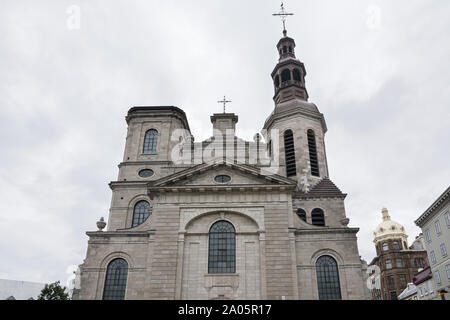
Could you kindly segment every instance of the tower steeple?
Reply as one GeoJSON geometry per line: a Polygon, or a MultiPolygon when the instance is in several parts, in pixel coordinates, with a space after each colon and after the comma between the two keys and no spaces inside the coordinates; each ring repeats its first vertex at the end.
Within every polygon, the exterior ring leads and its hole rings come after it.
{"type": "Polygon", "coordinates": [[[295,51],[296,45],[294,39],[286,36],[280,39],[277,45],[279,56],[279,61],[275,67],[271,75],[273,80],[275,94],[273,99],[276,105],[277,104],[294,99],[299,99],[304,101],[308,101],[308,94],[305,85],[306,70],[303,63],[296,58],[295,51]]]}
{"type": "Polygon", "coordinates": [[[305,85],[305,81],[306,71],[303,63],[295,57],[295,47],[296,45],[294,39],[287,36],[285,21],[287,16],[294,14],[286,12],[282,3],[280,13],[274,14],[272,15],[281,17],[283,22],[283,37],[278,41],[277,48],[279,55],[279,61],[271,75],[273,80],[275,93],[274,98],[275,105],[276,104],[295,99],[299,99],[304,101],[308,101],[308,94],[305,85]]]}

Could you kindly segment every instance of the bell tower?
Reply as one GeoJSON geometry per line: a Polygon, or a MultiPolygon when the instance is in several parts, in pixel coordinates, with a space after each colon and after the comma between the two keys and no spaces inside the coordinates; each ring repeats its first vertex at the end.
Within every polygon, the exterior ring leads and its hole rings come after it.
{"type": "Polygon", "coordinates": [[[298,99],[306,101],[308,100],[308,94],[305,85],[306,70],[303,63],[296,58],[295,53],[295,43],[294,39],[287,37],[287,33],[284,29],[284,37],[279,40],[277,47],[279,54],[279,61],[271,74],[273,81],[275,94],[273,99],[276,104],[294,99],[298,99]]]}
{"type": "Polygon", "coordinates": [[[305,190],[314,185],[328,175],[328,168],[324,140],[327,129],[324,117],[315,104],[308,101],[309,97],[305,84],[306,70],[304,64],[296,56],[295,50],[296,46],[294,39],[287,36],[286,23],[286,17],[294,14],[285,12],[285,8],[281,4],[281,12],[272,15],[282,17],[283,27],[283,35],[276,45],[279,58],[277,63],[271,74],[274,87],[274,98],[275,108],[264,124],[264,128],[267,132],[268,136],[269,153],[278,158],[279,168],[277,173],[296,180],[300,189],[305,190]],[[271,139],[277,137],[279,143],[271,143],[271,139]],[[272,146],[279,146],[278,150],[271,150],[272,146]]]}

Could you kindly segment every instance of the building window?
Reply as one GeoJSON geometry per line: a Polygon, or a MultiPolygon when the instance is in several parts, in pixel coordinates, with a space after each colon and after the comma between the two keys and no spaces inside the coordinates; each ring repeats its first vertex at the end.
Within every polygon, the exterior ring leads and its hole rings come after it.
{"type": "Polygon", "coordinates": [[[208,269],[208,273],[212,274],[223,273],[235,273],[235,263],[236,259],[235,246],[235,229],[233,225],[226,221],[218,221],[211,226],[209,233],[209,246],[208,269]]]}
{"type": "Polygon", "coordinates": [[[438,235],[441,234],[441,229],[439,220],[435,221],[435,226],[436,232],[438,235]]]}
{"type": "Polygon", "coordinates": [[[425,267],[424,259],[422,258],[415,258],[413,262],[414,266],[415,267],[417,268],[421,267],[425,267]]]}
{"type": "Polygon", "coordinates": [[[231,177],[227,175],[219,175],[214,178],[215,182],[220,183],[227,183],[231,181],[231,177]]]}
{"type": "Polygon", "coordinates": [[[338,266],[334,258],[330,256],[321,256],[316,263],[316,270],[318,287],[319,295],[319,300],[341,300],[341,294],[339,278],[338,266]]]}
{"type": "Polygon", "coordinates": [[[447,251],[446,247],[444,243],[443,242],[440,246],[441,253],[442,257],[448,256],[447,255],[447,251]]]}
{"type": "Polygon", "coordinates": [[[156,153],[157,145],[158,133],[156,130],[152,129],[151,129],[146,132],[144,140],[143,153],[146,154],[154,154],[156,153]]]}
{"type": "Polygon", "coordinates": [[[390,259],[387,259],[385,263],[386,265],[386,269],[392,269],[392,264],[390,259]]]}
{"type": "Polygon", "coordinates": [[[110,262],[107,268],[104,288],[103,295],[103,300],[124,300],[125,296],[127,279],[128,271],[128,263],[123,259],[119,258],[110,262]]]}
{"type": "Polygon", "coordinates": [[[435,270],[435,276],[436,282],[437,284],[441,284],[441,282],[440,273],[438,269],[436,272],[435,270]]]}
{"type": "Polygon", "coordinates": [[[287,130],[284,134],[285,157],[286,167],[286,171],[287,177],[295,176],[296,174],[296,163],[295,154],[294,141],[293,134],[291,130],[287,130]]]}
{"type": "Polygon", "coordinates": [[[449,212],[446,212],[444,215],[447,227],[450,227],[450,216],[449,212]]]}
{"type": "Polygon", "coordinates": [[[307,131],[308,144],[309,150],[310,164],[311,170],[311,174],[318,177],[320,176],[319,169],[317,151],[315,134],[313,130],[312,131],[311,129],[307,131]]]}
{"type": "Polygon", "coordinates": [[[395,287],[395,281],[393,276],[390,276],[386,279],[388,279],[388,289],[394,289],[395,287]]]}
{"type": "Polygon", "coordinates": [[[386,241],[384,244],[383,242],[383,251],[388,251],[389,249],[389,245],[386,241]]]}
{"type": "Polygon", "coordinates": [[[306,214],[305,210],[304,210],[300,208],[300,209],[297,210],[297,214],[300,219],[306,222],[307,221],[306,218],[306,214]]]}
{"type": "Polygon", "coordinates": [[[311,216],[312,220],[312,224],[316,226],[325,226],[325,219],[323,210],[317,208],[312,211],[311,216]]]}
{"type": "Polygon", "coordinates": [[[425,237],[428,242],[431,242],[430,230],[428,229],[426,229],[425,232],[425,237]]]}
{"type": "Polygon", "coordinates": [[[432,263],[436,263],[436,257],[434,251],[431,251],[430,254],[430,258],[432,262],[432,263]]]}
{"type": "Polygon", "coordinates": [[[268,151],[269,157],[272,161],[273,156],[273,152],[272,141],[271,139],[268,144],[268,151]]]}
{"type": "Polygon", "coordinates": [[[396,259],[396,265],[398,268],[402,268],[403,267],[403,263],[402,259],[396,259]]]}
{"type": "Polygon", "coordinates": [[[154,175],[154,171],[150,169],[142,169],[144,170],[140,170],[138,174],[139,174],[140,177],[145,178],[150,177],[154,175]]]}
{"type": "Polygon", "coordinates": [[[293,79],[297,81],[301,81],[301,74],[299,70],[295,68],[293,70],[293,79]]]}
{"type": "Polygon", "coordinates": [[[275,82],[275,87],[277,87],[278,89],[280,82],[280,80],[278,75],[276,75],[275,77],[274,84],[275,82]]]}
{"type": "Polygon", "coordinates": [[[146,201],[140,201],[135,205],[134,209],[133,214],[132,228],[144,222],[148,217],[150,213],[150,204],[146,201]]]}
{"type": "Polygon", "coordinates": [[[289,69],[284,69],[281,73],[281,82],[283,83],[288,81],[291,80],[291,73],[289,69]]]}
{"type": "Polygon", "coordinates": [[[448,279],[450,279],[450,264],[449,264],[444,267],[446,267],[446,271],[448,279]]]}
{"type": "Polygon", "coordinates": [[[399,244],[397,241],[394,241],[393,244],[393,249],[398,249],[396,250],[400,249],[399,244]]]}
{"type": "Polygon", "coordinates": [[[403,289],[407,286],[406,275],[401,274],[400,276],[399,274],[399,282],[401,289],[403,289]]]}

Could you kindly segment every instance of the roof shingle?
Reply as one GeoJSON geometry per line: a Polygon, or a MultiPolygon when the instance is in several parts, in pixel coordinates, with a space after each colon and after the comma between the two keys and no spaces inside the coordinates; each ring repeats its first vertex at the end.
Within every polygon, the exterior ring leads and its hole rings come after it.
{"type": "Polygon", "coordinates": [[[344,198],[348,195],[343,193],[328,177],[325,177],[315,185],[306,193],[300,190],[301,191],[296,192],[296,196],[302,197],[313,198],[326,198],[335,197],[344,198]]]}

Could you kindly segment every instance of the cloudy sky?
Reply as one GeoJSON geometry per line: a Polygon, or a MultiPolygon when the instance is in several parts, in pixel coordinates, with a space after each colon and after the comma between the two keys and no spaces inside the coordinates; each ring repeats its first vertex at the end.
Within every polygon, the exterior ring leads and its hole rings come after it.
{"type": "MultiPolygon", "coordinates": [[[[116,179],[123,152],[126,133],[125,114],[134,105],[175,105],[185,110],[196,141],[209,137],[212,131],[209,115],[222,109],[216,102],[225,94],[234,102],[227,109],[239,115],[238,135],[248,139],[261,130],[264,120],[274,108],[270,74],[277,61],[276,44],[281,35],[281,21],[270,15],[278,10],[280,1],[242,1],[70,0],[37,1],[3,0],[0,15],[0,278],[45,282],[60,280],[65,284],[72,266],[82,263],[88,246],[85,231],[94,230],[99,217],[108,215],[111,193],[107,183],[116,179]]],[[[446,0],[299,0],[286,2],[285,7],[296,14],[287,23],[289,35],[297,40],[296,54],[305,64],[308,74],[306,80],[310,98],[325,115],[329,130],[326,136],[327,152],[331,179],[347,194],[346,207],[351,226],[360,226],[358,242],[361,255],[369,262],[374,256],[372,232],[381,220],[381,208],[386,205],[393,219],[405,225],[410,241],[421,231],[412,222],[449,186],[450,96],[450,41],[450,2],[446,0]]]]}

